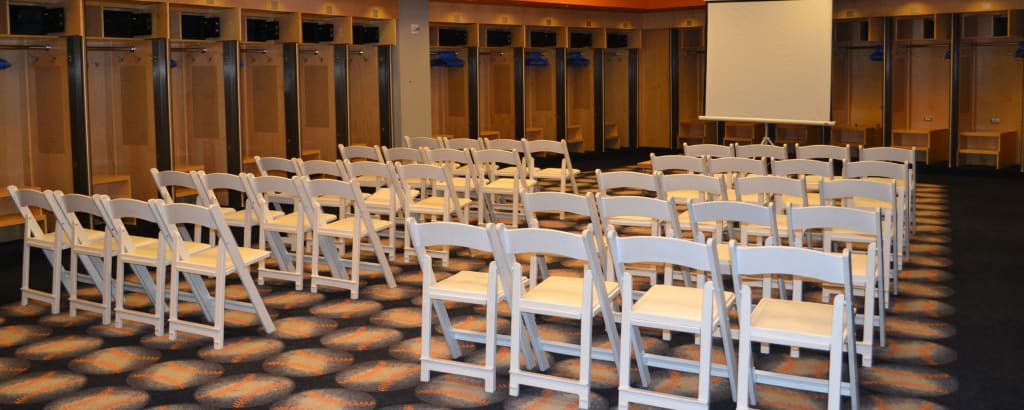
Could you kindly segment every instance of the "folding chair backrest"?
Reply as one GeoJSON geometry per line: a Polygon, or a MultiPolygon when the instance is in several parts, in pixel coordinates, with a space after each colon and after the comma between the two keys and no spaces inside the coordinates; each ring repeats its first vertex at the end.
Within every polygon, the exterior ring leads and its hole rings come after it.
{"type": "Polygon", "coordinates": [[[60,191],[52,191],[52,196],[55,202],[61,211],[55,214],[57,221],[63,225],[63,229],[67,232],[72,232],[71,238],[76,241],[84,241],[85,236],[81,235],[85,228],[82,224],[80,217],[84,216],[92,220],[97,219],[102,219],[101,211],[92,197],[74,193],[70,194],[64,194],[60,191]]]}
{"type": "Polygon", "coordinates": [[[343,159],[355,162],[363,160],[374,161],[378,162],[383,161],[383,156],[379,147],[375,145],[373,146],[346,146],[342,144],[338,145],[339,152],[343,159]]]}
{"type": "Polygon", "coordinates": [[[882,246],[882,219],[878,210],[864,210],[860,209],[826,206],[815,206],[813,207],[791,207],[787,210],[788,222],[787,227],[791,238],[798,241],[797,246],[801,245],[799,236],[793,236],[798,231],[824,229],[841,229],[869,235],[876,236],[878,246],[882,246]]]}
{"type": "Polygon", "coordinates": [[[800,176],[811,175],[825,177],[830,179],[834,177],[834,167],[828,162],[821,161],[810,159],[798,159],[776,160],[773,159],[771,163],[772,174],[778,176],[800,176]]]}
{"type": "Polygon", "coordinates": [[[909,179],[909,163],[898,163],[883,161],[858,161],[847,164],[845,177],[850,178],[883,177],[905,182],[909,179]]]}
{"type": "Polygon", "coordinates": [[[511,139],[492,139],[484,138],[484,147],[487,149],[497,149],[510,151],[515,150],[520,153],[525,152],[525,146],[521,140],[511,139]]]}
{"type": "Polygon", "coordinates": [[[655,171],[651,174],[632,171],[620,171],[604,172],[598,169],[595,172],[600,194],[605,195],[613,194],[612,190],[625,189],[636,189],[650,192],[660,196],[661,190],[660,179],[662,175],[660,171],[655,171]]]}
{"type": "Polygon", "coordinates": [[[344,180],[349,179],[343,165],[341,160],[332,161],[322,160],[313,160],[307,161],[297,158],[295,160],[301,175],[311,177],[311,179],[318,178],[330,178],[344,180]]]}
{"type": "Polygon", "coordinates": [[[472,157],[468,150],[448,148],[437,148],[439,149],[424,150],[423,153],[427,163],[431,163],[437,165],[442,164],[447,165],[450,167],[472,164],[472,157]]]}
{"type": "MultiPolygon", "coordinates": [[[[844,286],[847,300],[851,300],[852,294],[851,286],[852,282],[850,262],[850,250],[844,250],[842,254],[834,254],[803,248],[788,246],[755,246],[751,247],[739,246],[734,242],[730,242],[731,268],[735,284],[740,284],[742,276],[781,275],[797,275],[822,282],[844,286]]],[[[763,297],[770,297],[770,293],[766,293],[763,297]]]]}
{"type": "Polygon", "coordinates": [[[764,144],[745,144],[743,145],[735,145],[734,149],[736,157],[749,158],[765,159],[769,158],[782,160],[788,158],[788,146],[784,144],[780,146],[764,144]]]}
{"type": "Polygon", "coordinates": [[[203,205],[211,205],[215,203],[221,205],[217,195],[218,192],[234,192],[242,195],[249,200],[245,184],[239,175],[224,173],[213,173],[207,174],[202,171],[197,171],[197,177],[202,187],[200,191],[200,200],[203,205]]]}
{"type": "MultiPolygon", "coordinates": [[[[258,219],[264,221],[270,220],[270,205],[276,202],[291,204],[293,202],[285,197],[294,198],[298,196],[298,191],[291,179],[277,176],[262,176],[256,177],[249,174],[243,174],[241,177],[247,188],[248,195],[252,200],[258,219]]],[[[299,224],[303,219],[299,218],[299,224]]],[[[297,211],[301,212],[301,207],[297,211]]]]}
{"type": "Polygon", "coordinates": [[[57,213],[48,197],[51,191],[40,191],[32,189],[20,189],[10,184],[7,188],[12,200],[25,222],[26,237],[39,237],[46,233],[31,208],[37,208],[52,214],[57,213]]]}
{"type": "Polygon", "coordinates": [[[690,174],[670,174],[668,175],[663,175],[661,179],[662,197],[667,198],[670,192],[681,190],[693,190],[698,191],[702,194],[698,198],[703,201],[712,200],[718,200],[725,201],[729,200],[729,196],[724,176],[721,175],[717,176],[690,174]]]}
{"type": "Polygon", "coordinates": [[[897,197],[895,181],[885,182],[868,180],[850,179],[842,179],[844,180],[827,181],[823,181],[820,187],[820,194],[823,204],[827,204],[830,200],[841,200],[851,198],[866,198],[889,202],[895,203],[897,197]]]}
{"type": "Polygon", "coordinates": [[[608,196],[598,194],[597,198],[598,206],[603,226],[612,229],[611,218],[628,216],[650,218],[657,221],[661,225],[667,225],[668,232],[664,236],[681,237],[675,200],[664,200],[639,196],[608,196]]]}
{"type": "Polygon", "coordinates": [[[669,175],[668,171],[684,171],[692,173],[701,174],[707,173],[707,165],[706,158],[699,156],[680,155],[676,154],[672,155],[656,155],[652,152],[650,156],[652,171],[661,171],[667,175],[669,175]]]}
{"type": "Polygon", "coordinates": [[[703,235],[699,227],[699,222],[710,222],[714,221],[737,222],[743,224],[748,224],[768,226],[770,231],[769,239],[778,244],[778,231],[773,202],[766,205],[754,204],[736,201],[713,201],[697,203],[689,201],[687,207],[691,222],[691,228],[697,240],[704,241],[703,235]]]}
{"type": "MultiPolygon", "coordinates": [[[[737,199],[741,198],[746,195],[755,194],[759,195],[761,203],[775,202],[779,204],[783,196],[793,197],[802,199],[797,206],[807,206],[807,192],[806,183],[803,178],[796,179],[777,176],[748,176],[750,177],[737,178],[735,182],[735,187],[737,199]]],[[[780,211],[784,209],[776,209],[780,211]]]]}
{"type": "Polygon", "coordinates": [[[470,150],[474,164],[481,165],[485,168],[481,171],[486,175],[481,175],[492,179],[496,177],[495,173],[498,167],[503,166],[515,167],[520,178],[527,178],[527,173],[519,157],[519,152],[516,150],[491,149],[477,150],[470,150]]]}
{"type": "Polygon", "coordinates": [[[456,149],[460,150],[469,149],[484,149],[483,140],[470,138],[444,138],[444,147],[450,149],[456,149]]]}
{"type": "Polygon", "coordinates": [[[606,234],[616,268],[621,273],[626,271],[622,265],[640,263],[666,263],[696,270],[712,272],[718,270],[718,257],[714,239],[710,238],[705,243],[676,238],[647,236],[622,237],[612,230],[606,234]]]}
{"type": "Polygon", "coordinates": [[[593,193],[588,193],[584,195],[559,192],[528,192],[523,194],[523,203],[527,221],[529,228],[540,228],[538,213],[558,213],[565,212],[590,218],[591,223],[595,230],[602,228],[593,193]]]}
{"type": "Polygon", "coordinates": [[[803,146],[796,144],[795,150],[797,159],[827,159],[850,162],[850,146],[818,145],[803,146]]]}
{"type": "Polygon", "coordinates": [[[733,157],[735,154],[734,149],[732,145],[704,144],[700,144],[690,145],[684,142],[683,149],[684,154],[690,156],[707,156],[713,158],[733,157]]]}
{"type": "Polygon", "coordinates": [[[495,250],[502,253],[509,269],[516,263],[516,255],[527,254],[548,255],[577,260],[587,261],[591,272],[603,277],[602,267],[598,260],[592,231],[586,229],[581,235],[557,230],[542,228],[529,228],[505,229],[504,224],[499,224],[496,229],[495,237],[497,241],[495,250]]]}
{"type": "Polygon", "coordinates": [[[163,220],[157,224],[161,226],[161,233],[173,239],[174,247],[180,251],[175,253],[180,259],[183,255],[183,238],[175,227],[179,225],[189,225],[205,228],[211,230],[211,236],[215,236],[219,252],[224,252],[225,258],[230,258],[231,262],[236,269],[245,266],[234,237],[223,218],[222,213],[217,205],[211,205],[207,207],[189,204],[167,204],[151,201],[150,204],[158,218],[163,220]]]}
{"type": "Polygon", "coordinates": [[[440,139],[432,137],[411,137],[407,135],[403,136],[405,147],[414,148],[418,149],[419,148],[435,149],[444,147],[440,139]]]}
{"type": "Polygon", "coordinates": [[[255,156],[254,158],[261,175],[262,176],[269,176],[273,175],[287,177],[300,174],[295,162],[293,159],[274,157],[265,157],[255,156]]]}
{"type": "Polygon", "coordinates": [[[175,197],[168,188],[172,188],[178,187],[192,189],[198,191],[198,184],[195,178],[195,174],[179,171],[169,170],[159,171],[155,168],[150,168],[150,172],[158,189],[157,190],[160,196],[165,202],[170,203],[175,202],[175,197]]]}
{"type": "Polygon", "coordinates": [[[124,223],[124,219],[133,219],[137,221],[144,221],[157,224],[157,217],[153,212],[152,207],[146,202],[129,198],[124,198],[112,199],[105,195],[95,195],[94,199],[103,214],[104,220],[116,240],[122,251],[129,251],[134,249],[133,240],[124,223]]]}
{"type": "MultiPolygon", "coordinates": [[[[489,253],[497,256],[493,246],[493,224],[489,223],[484,227],[473,225],[451,222],[439,222],[421,223],[410,217],[405,221],[421,270],[424,274],[424,280],[433,283],[437,282],[432,264],[433,258],[426,248],[440,246],[453,246],[471,249],[478,252],[489,253]]],[[[504,289],[509,289],[512,284],[505,275],[498,275],[499,281],[504,289]]]]}
{"type": "MultiPolygon", "coordinates": [[[[307,177],[302,177],[293,177],[292,181],[295,185],[302,205],[312,224],[317,225],[322,225],[327,221],[320,221],[319,219],[323,211],[322,206],[318,198],[325,196],[338,197],[344,202],[355,204],[355,214],[363,220],[367,216],[362,194],[357,181],[345,181],[330,179],[317,179],[311,180],[307,177]]],[[[362,220],[364,224],[370,221],[362,220]]]]}
{"type": "Polygon", "coordinates": [[[424,162],[423,154],[418,148],[398,147],[391,148],[385,147],[381,147],[384,159],[388,162],[411,163],[420,163],[424,162]]]}
{"type": "Polygon", "coordinates": [[[893,147],[876,147],[866,148],[860,146],[859,161],[884,161],[900,163],[907,163],[913,168],[916,161],[916,148],[909,149],[893,147]]]}
{"type": "Polygon", "coordinates": [[[353,162],[347,159],[343,160],[343,164],[350,178],[357,178],[361,176],[372,176],[381,178],[386,181],[390,181],[390,175],[388,171],[388,165],[383,162],[367,161],[357,161],[353,162]]]}
{"type": "Polygon", "coordinates": [[[723,158],[710,158],[708,172],[714,174],[726,173],[744,175],[767,175],[768,173],[766,160],[760,159],[729,157],[723,158]]]}

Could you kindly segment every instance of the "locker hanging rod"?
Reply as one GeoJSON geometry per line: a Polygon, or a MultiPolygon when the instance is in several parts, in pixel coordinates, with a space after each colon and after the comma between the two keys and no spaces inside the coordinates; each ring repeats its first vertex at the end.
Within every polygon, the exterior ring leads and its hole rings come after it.
{"type": "Polygon", "coordinates": [[[302,53],[309,54],[320,55],[320,49],[310,48],[308,49],[300,49],[299,52],[302,53]]]}
{"type": "Polygon", "coordinates": [[[261,54],[268,54],[268,50],[266,49],[243,49],[240,51],[244,53],[261,54]]]}
{"type": "Polygon", "coordinates": [[[362,55],[360,56],[365,55],[365,51],[363,50],[351,50],[350,52],[351,54],[362,55]]]}
{"type": "Polygon", "coordinates": [[[443,50],[431,50],[430,53],[432,55],[436,55],[442,52],[450,52],[454,54],[452,55],[459,56],[460,54],[460,52],[456,51],[447,50],[441,49],[443,50]]]}
{"type": "Polygon", "coordinates": [[[505,52],[499,51],[500,52],[483,51],[478,54],[485,55],[491,55],[504,56],[505,54],[505,52]]]}
{"type": "Polygon", "coordinates": [[[180,47],[173,47],[173,46],[169,49],[172,51],[197,51],[204,54],[208,52],[208,49],[205,47],[190,47],[186,46],[180,47]]]}
{"type": "Polygon", "coordinates": [[[125,51],[133,53],[137,52],[137,48],[133,46],[124,47],[110,46],[87,46],[87,51],[125,51]]]}
{"type": "Polygon", "coordinates": [[[881,43],[877,44],[860,45],[852,46],[838,46],[838,48],[847,49],[874,49],[882,44],[879,44],[881,43]]]}
{"type": "Polygon", "coordinates": [[[0,44],[0,50],[46,50],[48,51],[52,49],[52,46],[48,44],[38,45],[4,45],[0,44]]]}

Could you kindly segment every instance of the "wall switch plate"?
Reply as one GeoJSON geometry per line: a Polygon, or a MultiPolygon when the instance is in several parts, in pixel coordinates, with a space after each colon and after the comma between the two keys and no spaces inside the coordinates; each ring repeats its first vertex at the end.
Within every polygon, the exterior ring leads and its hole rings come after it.
{"type": "Polygon", "coordinates": [[[1001,118],[997,117],[993,117],[992,119],[991,117],[991,123],[994,124],[1000,124],[1001,122],[1001,118]]]}
{"type": "Polygon", "coordinates": [[[925,115],[924,117],[924,121],[933,121],[934,117],[931,115],[925,115]]]}
{"type": "Polygon", "coordinates": [[[416,35],[420,33],[420,29],[421,29],[419,24],[411,24],[410,27],[410,32],[412,35],[416,35]]]}

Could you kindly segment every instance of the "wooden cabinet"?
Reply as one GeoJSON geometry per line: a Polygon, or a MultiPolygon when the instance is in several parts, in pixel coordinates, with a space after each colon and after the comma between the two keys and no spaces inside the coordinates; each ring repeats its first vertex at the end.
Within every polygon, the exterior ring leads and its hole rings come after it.
{"type": "Polygon", "coordinates": [[[823,143],[821,135],[823,130],[820,126],[816,126],[793,124],[776,124],[773,142],[776,144],[796,144],[807,145],[823,143]]]}
{"type": "Polygon", "coordinates": [[[616,149],[620,148],[620,133],[618,125],[615,123],[606,123],[604,129],[604,133],[605,149],[616,149]]]}
{"type": "Polygon", "coordinates": [[[957,152],[958,156],[970,155],[993,156],[996,169],[1002,168],[1019,162],[1017,158],[1018,150],[1018,135],[1016,131],[968,131],[960,133],[957,152]]]}
{"type": "Polygon", "coordinates": [[[761,123],[737,122],[725,122],[725,134],[723,140],[723,144],[728,144],[732,143],[745,144],[756,143],[761,141],[765,134],[765,124],[761,123]]]}
{"type": "Polygon", "coordinates": [[[892,131],[892,147],[909,149],[914,148],[921,152],[924,156],[923,161],[927,164],[931,164],[949,160],[949,129],[901,129],[892,131]]]}
{"type": "Polygon", "coordinates": [[[840,146],[844,146],[848,145],[855,146],[859,145],[865,147],[877,147],[883,145],[881,129],[873,127],[845,127],[837,126],[832,128],[831,133],[830,144],[840,146]]]}
{"type": "Polygon", "coordinates": [[[679,145],[686,143],[713,143],[716,138],[716,122],[698,121],[680,121],[678,125],[677,136],[679,145]]]}

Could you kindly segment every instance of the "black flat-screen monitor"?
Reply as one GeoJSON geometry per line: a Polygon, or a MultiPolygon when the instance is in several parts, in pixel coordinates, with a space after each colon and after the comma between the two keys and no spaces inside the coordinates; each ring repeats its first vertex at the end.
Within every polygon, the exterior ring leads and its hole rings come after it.
{"type": "Polygon", "coordinates": [[[379,43],[379,28],[375,26],[353,25],[353,44],[362,44],[379,43]]]}
{"type": "Polygon", "coordinates": [[[246,27],[247,41],[253,41],[258,42],[279,40],[279,23],[274,20],[267,20],[256,18],[248,18],[246,22],[246,27]]]}
{"type": "Polygon", "coordinates": [[[468,44],[468,33],[466,29],[450,28],[438,28],[438,41],[440,46],[464,46],[468,44]]]}
{"type": "Polygon", "coordinates": [[[302,41],[305,43],[309,43],[332,42],[334,39],[334,25],[330,23],[303,22],[302,27],[302,41]]]}
{"type": "Polygon", "coordinates": [[[492,29],[493,30],[487,30],[486,35],[486,45],[489,47],[500,47],[511,46],[512,42],[512,31],[492,29]]]}
{"type": "Polygon", "coordinates": [[[11,4],[9,8],[10,33],[17,35],[42,35],[63,32],[65,23],[64,14],[64,9],[60,7],[54,8],[48,8],[43,6],[25,5],[17,5],[11,4]]]}
{"type": "Polygon", "coordinates": [[[592,33],[570,33],[570,48],[587,48],[592,47],[593,43],[592,33]]]}
{"type": "Polygon", "coordinates": [[[220,37],[220,18],[215,16],[189,15],[186,14],[181,16],[181,39],[192,39],[199,40],[220,37]]]}
{"type": "Polygon", "coordinates": [[[130,11],[120,10],[103,10],[103,33],[105,37],[125,37],[146,36],[152,34],[152,18],[150,13],[142,12],[138,13],[130,11]]]}
{"type": "Polygon", "coordinates": [[[534,31],[530,33],[530,47],[554,47],[557,43],[557,36],[555,32],[541,31],[534,31]]]}
{"type": "Polygon", "coordinates": [[[628,47],[628,35],[620,33],[607,33],[607,48],[624,48],[628,47]]]}

